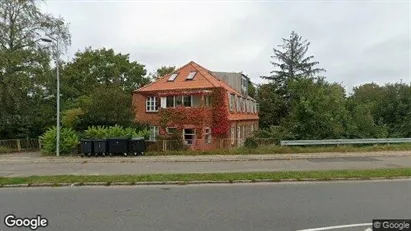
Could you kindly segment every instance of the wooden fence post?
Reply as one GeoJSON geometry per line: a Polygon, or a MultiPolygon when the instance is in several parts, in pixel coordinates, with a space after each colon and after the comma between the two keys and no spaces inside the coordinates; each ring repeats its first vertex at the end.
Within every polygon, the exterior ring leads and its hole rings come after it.
{"type": "Polygon", "coordinates": [[[19,152],[21,151],[21,144],[20,139],[18,139],[16,141],[18,153],[19,152]]]}

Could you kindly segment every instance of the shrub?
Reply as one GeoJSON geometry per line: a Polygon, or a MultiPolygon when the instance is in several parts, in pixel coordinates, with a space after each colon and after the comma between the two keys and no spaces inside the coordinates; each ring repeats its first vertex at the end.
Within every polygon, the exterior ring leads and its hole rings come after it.
{"type": "Polygon", "coordinates": [[[0,154],[5,153],[10,153],[15,151],[17,150],[8,147],[0,146],[0,154]]]}
{"type": "Polygon", "coordinates": [[[130,127],[124,128],[121,126],[115,125],[117,126],[112,126],[108,127],[104,126],[92,126],[88,127],[88,129],[84,131],[84,138],[99,139],[108,138],[123,137],[130,138],[139,137],[143,137],[146,139],[148,139],[150,132],[149,130],[144,130],[138,131],[134,128],[130,127]]]}
{"type": "Polygon", "coordinates": [[[69,127],[75,129],[81,122],[81,118],[80,118],[84,113],[81,108],[72,108],[74,109],[69,109],[63,112],[62,121],[62,125],[65,127],[69,127]]]}
{"type": "MultiPolygon", "coordinates": [[[[67,154],[71,153],[74,148],[76,148],[79,142],[79,138],[75,131],[73,129],[69,128],[62,127],[60,131],[60,153],[63,154],[67,154]]],[[[56,149],[56,144],[57,130],[55,126],[46,131],[40,138],[42,143],[42,152],[45,154],[54,154],[56,149]]]]}
{"type": "Polygon", "coordinates": [[[248,139],[247,137],[244,143],[244,146],[247,148],[252,149],[256,149],[258,146],[258,144],[254,137],[249,137],[248,139]]]}
{"type": "Polygon", "coordinates": [[[92,127],[88,127],[88,129],[84,131],[83,137],[91,139],[92,138],[96,139],[100,139],[107,138],[107,127],[103,126],[90,126],[92,127]]]}

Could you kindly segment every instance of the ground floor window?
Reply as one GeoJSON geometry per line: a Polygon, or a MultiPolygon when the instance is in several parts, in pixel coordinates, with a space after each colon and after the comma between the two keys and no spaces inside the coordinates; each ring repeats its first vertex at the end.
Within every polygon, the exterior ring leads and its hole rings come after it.
{"type": "Polygon", "coordinates": [[[149,140],[152,141],[156,141],[157,137],[159,134],[159,127],[157,126],[151,126],[150,129],[150,133],[149,140]]]}
{"type": "Polygon", "coordinates": [[[205,127],[205,140],[206,144],[211,144],[212,137],[211,136],[211,129],[207,127],[206,129],[205,127]]]}
{"type": "Polygon", "coordinates": [[[235,142],[235,127],[231,127],[231,144],[234,144],[235,142]]]}
{"type": "Polygon", "coordinates": [[[184,140],[186,144],[191,145],[193,144],[195,137],[195,129],[184,129],[183,132],[184,132],[183,135],[184,140]]]}

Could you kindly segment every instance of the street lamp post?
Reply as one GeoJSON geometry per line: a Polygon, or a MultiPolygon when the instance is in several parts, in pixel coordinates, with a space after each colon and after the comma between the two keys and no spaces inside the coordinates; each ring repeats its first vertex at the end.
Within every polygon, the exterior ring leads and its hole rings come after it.
{"type": "Polygon", "coordinates": [[[56,115],[57,113],[57,124],[56,122],[57,128],[56,147],[56,156],[59,156],[60,154],[60,87],[59,68],[59,58],[60,54],[59,49],[59,44],[58,39],[48,38],[41,38],[42,41],[49,43],[53,43],[53,39],[55,41],[56,55],[56,65],[57,85],[57,98],[56,96],[57,104],[57,110],[56,115]]]}

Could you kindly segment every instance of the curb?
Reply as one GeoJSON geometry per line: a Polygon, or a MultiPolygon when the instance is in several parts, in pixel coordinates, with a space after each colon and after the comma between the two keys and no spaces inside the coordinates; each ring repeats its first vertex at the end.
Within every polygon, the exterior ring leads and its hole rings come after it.
{"type": "Polygon", "coordinates": [[[10,184],[0,185],[0,188],[8,188],[47,187],[69,187],[92,186],[127,186],[160,185],[188,185],[211,184],[233,184],[256,183],[280,183],[303,182],[325,182],[352,181],[367,181],[388,180],[411,179],[411,176],[401,176],[397,177],[362,177],[340,178],[319,178],[279,179],[264,179],[242,180],[231,180],[209,181],[170,181],[134,182],[87,182],[65,183],[44,183],[22,184],[10,184]]]}

